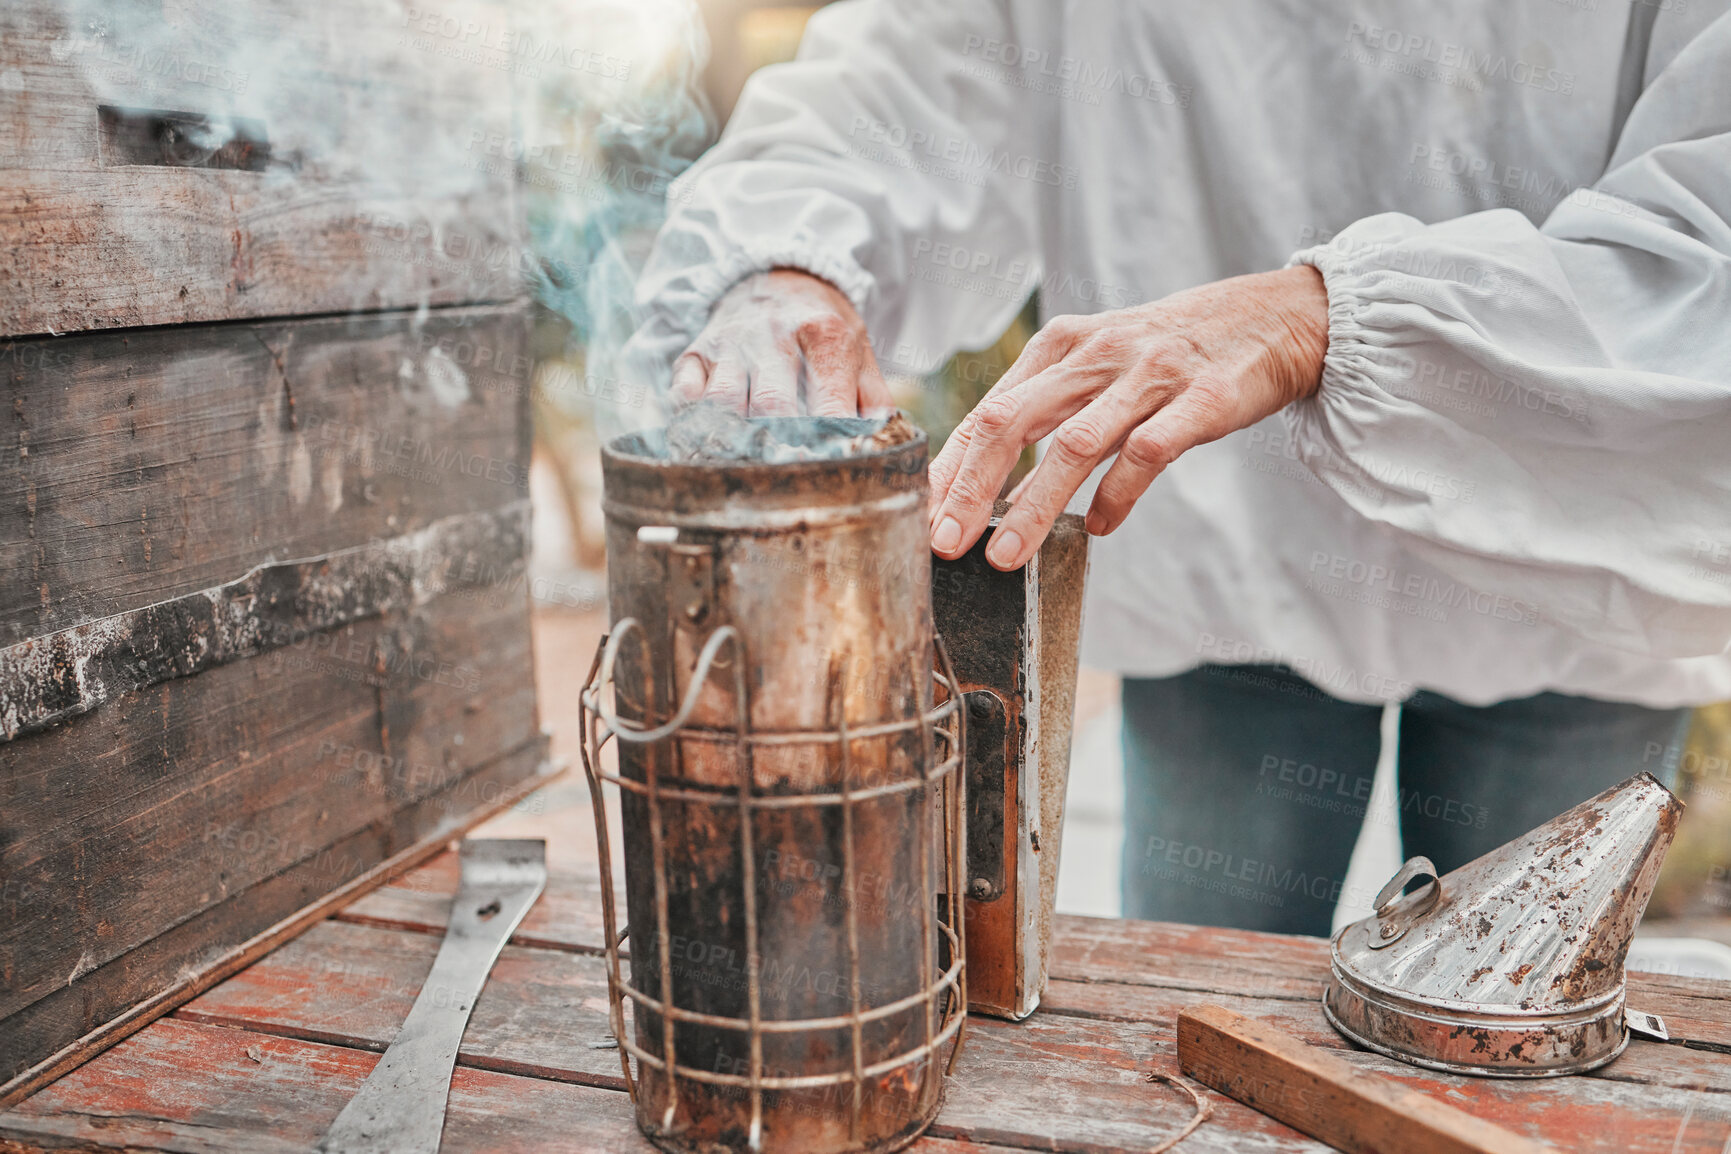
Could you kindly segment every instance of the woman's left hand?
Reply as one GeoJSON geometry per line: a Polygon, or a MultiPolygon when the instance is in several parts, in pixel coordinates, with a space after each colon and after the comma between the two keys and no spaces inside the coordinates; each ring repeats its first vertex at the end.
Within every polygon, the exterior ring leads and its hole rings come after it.
{"type": "Polygon", "coordinates": [[[1092,315],[1055,317],[1030,341],[1017,361],[954,431],[930,469],[932,551],[947,559],[964,553],[985,530],[1002,485],[1025,447],[1053,433],[1043,459],[1011,496],[1012,504],[996,531],[986,557],[998,569],[1018,568],[1035,552],[1070,499],[1101,461],[1118,453],[1097,489],[1086,519],[1087,531],[1100,536],[1116,529],[1155,477],[1184,452],[1256,422],[1317,389],[1328,341],[1327,296],[1320,273],[1307,265],[1279,271],[1236,277],[1189,289],[1144,305],[1092,315]]]}

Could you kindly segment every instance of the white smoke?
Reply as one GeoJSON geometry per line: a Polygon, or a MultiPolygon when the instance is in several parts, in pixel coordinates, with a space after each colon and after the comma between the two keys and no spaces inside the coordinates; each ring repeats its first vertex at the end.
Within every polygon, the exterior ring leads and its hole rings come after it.
{"type": "Polygon", "coordinates": [[[534,8],[533,19],[543,26],[586,27],[610,58],[626,63],[625,77],[593,77],[581,84],[539,82],[527,84],[523,108],[521,172],[532,248],[538,258],[535,288],[543,302],[572,321],[583,364],[580,386],[543,389],[547,400],[566,409],[589,405],[603,440],[616,433],[661,423],[667,381],[645,379],[643,368],[624,365],[620,353],[641,320],[633,306],[633,290],[656,233],[665,218],[668,186],[709,145],[715,128],[699,84],[709,52],[704,26],[694,0],[556,0],[534,8]]]}
{"type": "MultiPolygon", "coordinates": [[[[185,151],[167,163],[194,163],[254,128],[268,139],[266,158],[247,179],[246,189],[286,197],[312,231],[320,212],[342,215],[345,227],[378,228],[386,247],[348,286],[353,308],[421,303],[379,297],[380,286],[406,283],[401,264],[418,259],[476,263],[474,255],[452,257],[449,237],[473,223],[474,199],[501,187],[474,163],[474,138],[509,125],[512,96],[509,52],[465,54],[464,28],[505,27],[506,8],[479,0],[455,0],[446,6],[457,32],[425,27],[426,10],[395,0],[346,0],[339,4],[266,3],[261,0],[38,0],[14,10],[3,22],[28,21],[28,38],[43,41],[57,71],[70,74],[84,88],[80,101],[133,115],[148,133],[151,114],[186,116],[177,129],[185,151]],[[392,221],[402,225],[394,250],[385,231],[392,221]]],[[[161,253],[154,266],[167,271],[184,262],[174,230],[143,216],[111,219],[110,227],[138,226],[124,238],[131,251],[161,253]]],[[[506,283],[519,274],[507,252],[477,271],[506,283]]],[[[98,163],[154,163],[147,155],[112,154],[112,132],[98,163]]]]}
{"type": "MultiPolygon", "coordinates": [[[[153,133],[172,163],[232,167],[235,155],[257,163],[234,179],[283,194],[311,231],[360,229],[367,260],[346,259],[342,306],[354,309],[426,306],[406,285],[461,284],[467,299],[505,299],[527,288],[573,323],[581,375],[558,377],[547,399],[577,412],[591,407],[603,432],[653,421],[666,382],[632,380],[616,366],[617,350],[636,325],[629,301],[637,272],[665,212],[667,186],[707,145],[714,129],[698,85],[709,48],[695,0],[224,0],[34,0],[0,6],[0,38],[40,45],[55,80],[81,85],[78,103],[105,109],[104,154],[84,163],[152,163],[153,133]]],[[[183,268],[185,240],[148,213],[109,219],[147,270],[183,268]]],[[[56,167],[67,142],[44,134],[27,138],[22,163],[56,167]]],[[[18,119],[29,122],[32,75],[0,75],[0,98],[26,101],[18,119]]]]}

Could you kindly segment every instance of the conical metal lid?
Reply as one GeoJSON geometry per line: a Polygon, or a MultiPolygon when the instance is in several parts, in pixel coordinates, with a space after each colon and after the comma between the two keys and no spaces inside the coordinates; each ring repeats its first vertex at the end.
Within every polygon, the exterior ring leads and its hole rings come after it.
{"type": "Polygon", "coordinates": [[[1511,1076],[1574,1073],[1609,1062],[1627,1043],[1623,1006],[1625,957],[1684,806],[1651,775],[1643,772],[1439,880],[1427,859],[1412,858],[1377,897],[1377,914],[1344,928],[1333,941],[1331,981],[1324,995],[1324,1009],[1337,1029],[1362,1045],[1422,1065],[1459,1072],[1511,1076]],[[1428,882],[1404,897],[1400,891],[1417,878],[1428,882]]]}

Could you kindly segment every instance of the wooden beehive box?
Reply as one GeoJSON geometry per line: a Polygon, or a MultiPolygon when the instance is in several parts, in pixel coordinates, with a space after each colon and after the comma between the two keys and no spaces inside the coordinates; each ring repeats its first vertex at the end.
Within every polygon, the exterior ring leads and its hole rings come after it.
{"type": "Polygon", "coordinates": [[[437,17],[395,0],[164,0],[159,4],[13,0],[0,11],[0,383],[5,393],[0,499],[0,1104],[18,1099],[524,794],[546,773],[531,675],[526,585],[529,357],[513,177],[476,146],[510,133],[512,63],[470,31],[503,21],[484,3],[443,4],[437,17]]]}

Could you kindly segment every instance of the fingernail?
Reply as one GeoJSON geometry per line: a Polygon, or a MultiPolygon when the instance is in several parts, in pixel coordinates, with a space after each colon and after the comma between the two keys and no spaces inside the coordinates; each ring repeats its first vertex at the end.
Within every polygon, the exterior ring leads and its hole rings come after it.
{"type": "Polygon", "coordinates": [[[994,536],[991,544],[988,549],[988,558],[995,566],[1008,567],[1017,560],[1022,549],[1022,540],[1019,534],[1014,531],[1007,531],[1000,529],[994,536]]]}
{"type": "Polygon", "coordinates": [[[1106,525],[1106,518],[1096,511],[1090,510],[1087,514],[1085,520],[1085,531],[1091,535],[1100,535],[1104,532],[1106,525]]]}
{"type": "Polygon", "coordinates": [[[962,529],[957,519],[952,516],[944,516],[932,534],[932,545],[934,550],[940,553],[952,552],[960,543],[962,529]]]}

